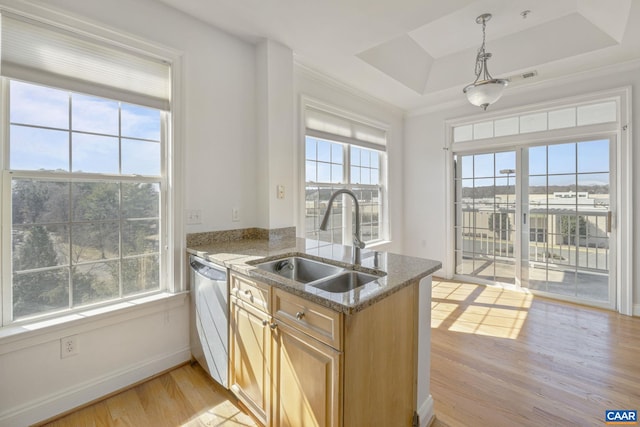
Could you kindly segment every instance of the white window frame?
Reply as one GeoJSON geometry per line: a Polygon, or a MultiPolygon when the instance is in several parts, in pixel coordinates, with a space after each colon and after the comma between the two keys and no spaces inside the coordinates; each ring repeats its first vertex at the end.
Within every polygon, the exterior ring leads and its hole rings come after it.
{"type": "MultiPolygon", "coordinates": [[[[21,3],[19,8],[1,6],[2,10],[91,36],[117,47],[124,48],[160,58],[171,66],[171,111],[161,130],[161,137],[166,143],[162,145],[162,167],[161,174],[164,184],[160,196],[163,201],[160,214],[164,225],[161,230],[161,289],[155,296],[147,294],[114,300],[55,313],[50,315],[35,316],[24,320],[11,321],[8,308],[12,303],[6,288],[11,286],[11,242],[6,240],[11,228],[11,201],[10,174],[3,172],[0,178],[0,188],[2,239],[0,246],[0,264],[2,268],[2,288],[0,294],[0,319],[4,320],[0,327],[0,337],[30,335],[41,328],[50,328],[54,325],[58,328],[63,324],[82,318],[86,319],[136,307],[146,303],[156,306],[157,301],[186,291],[187,269],[183,258],[186,247],[183,222],[184,165],[181,145],[184,129],[182,112],[184,108],[182,94],[182,52],[118,31],[108,29],[90,21],[84,20],[41,6],[21,3]],[[24,323],[33,325],[27,331],[23,327],[24,323]],[[80,312],[85,316],[77,317],[72,314],[80,312]]],[[[0,164],[4,170],[8,170],[9,149],[8,142],[8,126],[4,126],[0,143],[0,164]]],[[[8,98],[1,88],[3,123],[8,124],[8,98]]]]}
{"type": "Polygon", "coordinates": [[[616,167],[617,205],[614,209],[614,226],[617,230],[615,275],[616,281],[616,307],[619,312],[626,315],[633,315],[633,227],[632,134],[630,125],[632,116],[631,105],[631,86],[596,92],[586,95],[567,98],[505,110],[494,113],[470,116],[445,121],[446,134],[445,191],[445,225],[449,238],[445,240],[446,258],[443,263],[444,274],[448,277],[455,277],[455,261],[454,257],[455,243],[455,226],[453,161],[454,153],[462,154],[480,149],[493,150],[516,148],[522,144],[531,144],[555,141],[585,140],[590,138],[614,135],[617,142],[616,167]],[[519,115],[532,114],[606,101],[615,101],[617,106],[617,120],[614,122],[535,132],[514,135],[472,140],[454,143],[454,127],[483,123],[492,120],[498,120],[519,115]]]}
{"type": "MultiPolygon", "coordinates": [[[[390,127],[389,125],[326,103],[302,93],[300,100],[299,134],[298,139],[301,143],[296,144],[299,177],[297,181],[300,187],[296,193],[298,196],[296,213],[297,235],[305,238],[306,191],[306,135],[337,143],[344,144],[343,151],[344,169],[343,174],[346,180],[350,178],[350,156],[349,149],[351,145],[362,148],[378,151],[380,160],[379,175],[381,204],[380,209],[379,230],[378,239],[367,242],[367,247],[371,247],[389,242],[390,238],[390,231],[388,196],[388,149],[381,150],[380,146],[363,141],[354,143],[345,138],[333,135],[315,131],[308,133],[306,126],[306,110],[311,109],[320,110],[353,122],[357,122],[380,130],[386,133],[386,143],[388,143],[390,127]]],[[[343,223],[343,245],[352,246],[353,223],[346,219],[343,223]]],[[[378,187],[378,185],[371,184],[367,185],[357,184],[337,184],[323,183],[322,185],[351,189],[365,187],[378,187]]],[[[350,218],[353,203],[351,198],[345,198],[343,205],[343,219],[350,218]]]]}

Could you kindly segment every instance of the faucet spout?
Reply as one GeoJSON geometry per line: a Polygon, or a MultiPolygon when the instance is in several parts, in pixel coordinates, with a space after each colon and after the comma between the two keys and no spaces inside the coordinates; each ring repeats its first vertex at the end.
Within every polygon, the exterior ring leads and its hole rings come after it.
{"type": "Polygon", "coordinates": [[[349,195],[354,200],[355,212],[355,228],[353,236],[353,245],[354,249],[353,262],[355,264],[361,264],[361,249],[365,248],[365,244],[361,239],[360,226],[359,203],[355,194],[351,191],[347,189],[339,189],[332,194],[329,199],[327,205],[327,209],[324,214],[320,227],[320,230],[326,231],[331,209],[334,201],[337,196],[344,194],[349,195]]]}

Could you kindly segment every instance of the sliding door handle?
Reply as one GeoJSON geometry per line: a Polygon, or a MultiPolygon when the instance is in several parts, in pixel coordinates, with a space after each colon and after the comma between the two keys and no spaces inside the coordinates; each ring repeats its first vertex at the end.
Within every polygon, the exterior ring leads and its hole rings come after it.
{"type": "Polygon", "coordinates": [[[609,233],[611,233],[612,229],[612,211],[608,211],[607,214],[607,218],[606,231],[609,233]]]}

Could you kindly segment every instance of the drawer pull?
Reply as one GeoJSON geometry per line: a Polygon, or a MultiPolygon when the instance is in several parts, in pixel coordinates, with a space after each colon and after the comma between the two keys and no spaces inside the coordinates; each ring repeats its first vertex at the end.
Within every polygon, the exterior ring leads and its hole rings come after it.
{"type": "Polygon", "coordinates": [[[251,296],[251,291],[247,289],[248,290],[244,290],[244,294],[248,297],[251,296]]]}
{"type": "Polygon", "coordinates": [[[305,314],[303,311],[301,312],[297,312],[295,315],[296,319],[298,320],[302,320],[304,318],[305,314]]]}
{"type": "Polygon", "coordinates": [[[270,325],[271,330],[276,330],[278,326],[278,324],[274,322],[270,325]]]}

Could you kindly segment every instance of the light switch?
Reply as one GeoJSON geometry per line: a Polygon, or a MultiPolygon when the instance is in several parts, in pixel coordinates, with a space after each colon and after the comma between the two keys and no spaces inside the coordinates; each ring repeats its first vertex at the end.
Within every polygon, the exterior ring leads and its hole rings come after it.
{"type": "Polygon", "coordinates": [[[285,189],[283,185],[278,185],[277,188],[277,198],[280,199],[284,199],[285,195],[285,189]]]}
{"type": "Polygon", "coordinates": [[[186,213],[186,223],[189,225],[201,224],[202,222],[202,211],[198,209],[196,210],[187,210],[186,213]]]}

